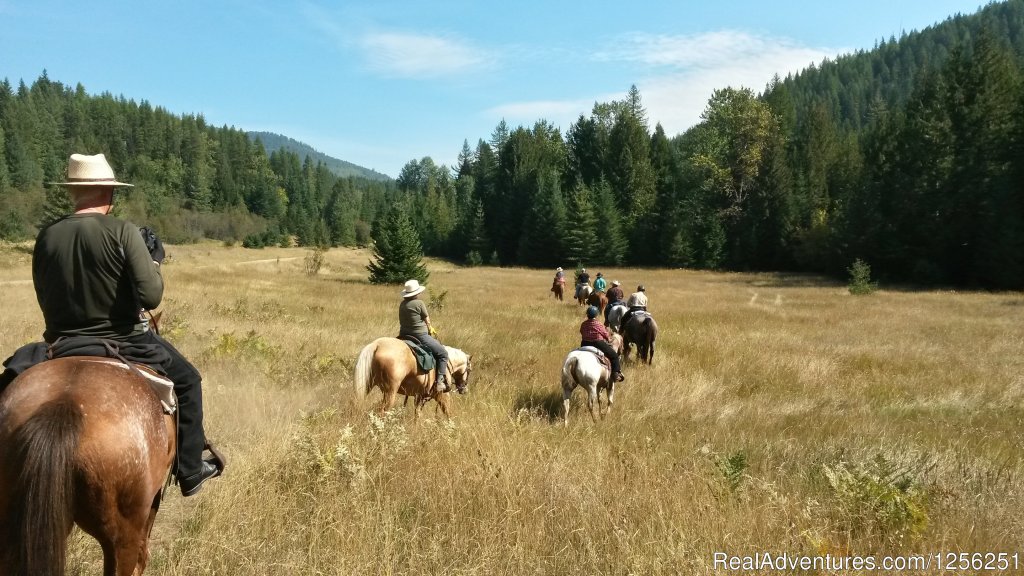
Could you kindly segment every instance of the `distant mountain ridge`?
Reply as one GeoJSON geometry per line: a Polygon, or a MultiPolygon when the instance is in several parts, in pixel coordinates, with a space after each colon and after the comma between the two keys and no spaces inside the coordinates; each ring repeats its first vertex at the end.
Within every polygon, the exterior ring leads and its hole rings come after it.
{"type": "Polygon", "coordinates": [[[253,141],[259,138],[268,154],[282,148],[295,153],[303,160],[308,156],[315,162],[321,162],[332,172],[341,177],[355,176],[373,180],[388,181],[392,179],[390,176],[349,162],[332,157],[317,150],[307,144],[279,134],[268,132],[248,131],[247,136],[253,141]]]}

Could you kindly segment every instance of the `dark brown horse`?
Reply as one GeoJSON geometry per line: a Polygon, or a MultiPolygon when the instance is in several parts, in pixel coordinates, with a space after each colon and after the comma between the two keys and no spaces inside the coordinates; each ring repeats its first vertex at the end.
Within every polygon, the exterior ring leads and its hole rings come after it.
{"type": "MultiPolygon", "coordinates": [[[[382,414],[391,408],[399,394],[414,397],[417,418],[424,404],[431,399],[436,400],[445,416],[450,418],[449,393],[437,393],[433,386],[435,370],[423,374],[419,373],[415,357],[407,344],[398,338],[384,337],[376,340],[363,348],[356,363],[354,378],[356,396],[361,399],[374,387],[380,388],[384,395],[380,408],[382,414]]],[[[467,386],[472,368],[471,356],[458,349],[446,346],[449,357],[451,375],[455,385],[462,391],[467,386]]]]}
{"type": "Polygon", "coordinates": [[[70,357],[47,361],[30,368],[12,382],[0,397],[0,519],[0,575],[61,575],[65,573],[67,539],[74,524],[98,540],[104,553],[104,576],[124,576],[143,573],[149,558],[148,541],[175,452],[175,421],[165,414],[146,377],[125,365],[101,358],[70,357]]]}
{"type": "Polygon", "coordinates": [[[653,363],[658,327],[653,317],[648,314],[635,314],[622,329],[624,344],[624,358],[628,360],[631,349],[631,344],[637,344],[637,353],[641,360],[649,364],[653,363]]]}
{"type": "Polygon", "coordinates": [[[587,300],[587,304],[597,306],[600,313],[603,313],[608,302],[607,296],[604,291],[594,291],[589,296],[587,300]]]}

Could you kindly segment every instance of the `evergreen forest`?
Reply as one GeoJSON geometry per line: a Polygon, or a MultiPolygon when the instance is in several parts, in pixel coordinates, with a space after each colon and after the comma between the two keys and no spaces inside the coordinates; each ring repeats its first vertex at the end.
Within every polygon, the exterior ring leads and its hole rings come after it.
{"type": "Polygon", "coordinates": [[[322,161],[281,148],[269,151],[239,128],[209,126],[200,115],[174,115],[162,108],[105,93],[97,96],[49,79],[45,72],[31,84],[2,82],[0,90],[0,239],[23,240],[69,208],[62,189],[44,185],[61,179],[70,152],[106,153],[119,176],[137,187],[120,197],[117,212],[139,224],[151,225],[168,242],[187,242],[206,237],[253,246],[293,243],[304,246],[365,245],[371,241],[373,223],[400,222],[413,228],[425,253],[473,263],[534,266],[625,265],[815,272],[842,276],[858,258],[885,282],[995,289],[1022,289],[1024,278],[1024,0],[1007,0],[911,33],[878,41],[874,47],[821,62],[760,88],[723,87],[712,94],[697,125],[671,136],[649,117],[635,85],[621,101],[597,103],[563,131],[544,119],[514,128],[503,121],[473,145],[465,140],[455,166],[438,165],[429,157],[408,162],[394,180],[339,175],[322,161]]]}

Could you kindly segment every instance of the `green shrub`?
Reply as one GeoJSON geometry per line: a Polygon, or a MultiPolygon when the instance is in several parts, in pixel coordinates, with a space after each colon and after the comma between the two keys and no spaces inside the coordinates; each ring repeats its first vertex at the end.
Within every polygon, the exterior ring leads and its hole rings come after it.
{"type": "Polygon", "coordinates": [[[465,264],[472,267],[481,266],[483,262],[482,256],[475,250],[470,250],[466,255],[465,260],[465,264]]]}
{"type": "Polygon", "coordinates": [[[325,249],[321,247],[317,247],[308,252],[304,261],[304,269],[307,276],[316,276],[324,264],[325,256],[325,249]]]}
{"type": "Polygon", "coordinates": [[[878,288],[877,282],[871,281],[871,273],[870,266],[865,262],[857,258],[848,270],[850,274],[850,279],[848,287],[850,293],[856,295],[865,295],[870,294],[878,288]]]}
{"type": "Polygon", "coordinates": [[[432,292],[430,298],[430,306],[432,310],[442,310],[445,306],[446,297],[449,291],[445,290],[441,291],[432,292]]]}
{"type": "Polygon", "coordinates": [[[872,534],[881,536],[892,541],[901,541],[908,537],[915,539],[921,535],[927,527],[929,520],[926,508],[926,495],[918,476],[928,467],[924,459],[912,466],[901,467],[880,453],[866,465],[841,462],[833,466],[824,465],[823,470],[838,505],[837,523],[845,530],[856,535],[872,534]]]}
{"type": "Polygon", "coordinates": [[[724,457],[716,458],[716,465],[721,472],[731,492],[735,492],[739,489],[743,481],[748,465],[745,453],[742,451],[736,451],[724,457]]]}

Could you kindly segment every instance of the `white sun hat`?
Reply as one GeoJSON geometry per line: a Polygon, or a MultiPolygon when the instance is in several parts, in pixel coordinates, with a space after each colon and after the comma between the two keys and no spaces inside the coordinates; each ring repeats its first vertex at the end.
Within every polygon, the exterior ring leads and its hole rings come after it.
{"type": "Polygon", "coordinates": [[[401,293],[404,298],[408,298],[419,294],[423,292],[426,288],[425,286],[419,284],[418,280],[412,279],[406,282],[403,290],[401,293]]]}
{"type": "Polygon", "coordinates": [[[72,154],[68,164],[67,181],[54,184],[70,187],[103,186],[123,186],[132,187],[132,184],[121,182],[116,179],[113,171],[103,154],[90,155],[72,154]]]}

